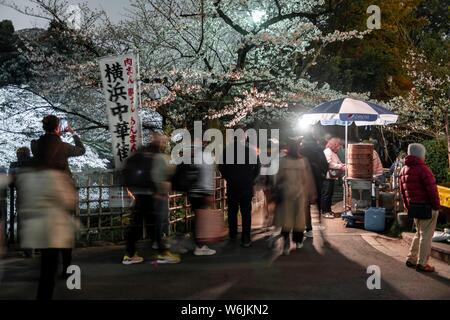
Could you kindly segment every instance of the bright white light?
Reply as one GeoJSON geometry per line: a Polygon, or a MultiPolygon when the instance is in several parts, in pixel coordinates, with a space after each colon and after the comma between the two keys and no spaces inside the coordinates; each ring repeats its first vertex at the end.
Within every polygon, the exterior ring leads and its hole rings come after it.
{"type": "Polygon", "coordinates": [[[311,123],[300,118],[297,123],[297,129],[301,131],[301,132],[305,132],[309,130],[311,126],[311,123]]]}
{"type": "Polygon", "coordinates": [[[265,11],[261,10],[254,10],[251,12],[251,16],[254,23],[258,23],[261,22],[262,18],[266,15],[265,11]]]}

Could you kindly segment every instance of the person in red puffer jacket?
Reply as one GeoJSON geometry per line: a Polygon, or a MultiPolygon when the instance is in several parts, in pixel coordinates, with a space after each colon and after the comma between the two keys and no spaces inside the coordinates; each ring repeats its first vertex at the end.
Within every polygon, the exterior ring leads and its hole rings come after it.
{"type": "Polygon", "coordinates": [[[414,219],[416,227],[416,233],[412,243],[406,264],[409,267],[416,268],[417,271],[434,272],[434,268],[427,263],[430,255],[432,238],[435,230],[440,207],[440,202],[437,187],[436,180],[431,170],[425,163],[426,148],[421,144],[413,143],[408,146],[408,155],[405,160],[405,164],[400,173],[400,189],[405,206],[408,210],[411,203],[429,204],[432,208],[432,218],[424,220],[420,219],[414,219]]]}

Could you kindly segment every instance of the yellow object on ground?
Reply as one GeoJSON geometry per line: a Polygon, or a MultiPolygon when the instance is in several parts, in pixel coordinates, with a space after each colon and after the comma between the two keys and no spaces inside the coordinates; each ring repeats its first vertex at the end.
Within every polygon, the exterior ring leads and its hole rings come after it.
{"type": "Polygon", "coordinates": [[[449,207],[450,209],[450,188],[448,188],[441,186],[437,186],[440,199],[440,203],[442,206],[449,207]]]}

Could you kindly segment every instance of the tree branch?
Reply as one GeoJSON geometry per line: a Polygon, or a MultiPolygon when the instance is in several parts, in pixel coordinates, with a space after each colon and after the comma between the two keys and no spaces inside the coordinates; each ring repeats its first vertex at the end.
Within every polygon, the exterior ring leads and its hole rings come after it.
{"type": "Polygon", "coordinates": [[[250,32],[247,31],[243,28],[237,24],[227,15],[221,10],[220,5],[221,0],[216,0],[214,3],[214,5],[219,16],[220,17],[224,20],[226,24],[233,28],[233,29],[239,33],[244,36],[248,35],[250,32]]]}
{"type": "Polygon", "coordinates": [[[275,3],[278,11],[278,15],[281,15],[282,10],[281,6],[279,2],[279,0],[275,0],[275,3]]]}
{"type": "Polygon", "coordinates": [[[96,125],[100,128],[108,129],[108,126],[87,116],[77,112],[67,110],[56,106],[50,101],[47,98],[36,92],[32,89],[28,88],[19,88],[21,89],[32,93],[38,96],[48,103],[51,108],[55,110],[81,118],[96,125]]]}
{"type": "MultiPolygon", "coordinates": [[[[197,50],[196,51],[197,55],[200,52],[203,45],[204,39],[204,0],[201,0],[201,36],[199,45],[197,50]]],[[[205,59],[206,61],[206,58],[205,59]]]]}
{"type": "Polygon", "coordinates": [[[313,58],[309,61],[303,69],[300,74],[300,77],[303,78],[308,70],[313,66],[319,56],[321,52],[324,47],[324,45],[321,45],[316,51],[314,54],[313,58]]]}
{"type": "Polygon", "coordinates": [[[312,14],[314,13],[298,12],[294,12],[287,14],[282,15],[278,15],[265,21],[265,22],[261,24],[259,28],[254,32],[255,34],[261,31],[262,30],[266,29],[272,25],[285,20],[288,20],[296,18],[306,18],[312,22],[313,23],[315,23],[318,17],[327,13],[327,11],[325,12],[326,11],[319,13],[312,14]]]}

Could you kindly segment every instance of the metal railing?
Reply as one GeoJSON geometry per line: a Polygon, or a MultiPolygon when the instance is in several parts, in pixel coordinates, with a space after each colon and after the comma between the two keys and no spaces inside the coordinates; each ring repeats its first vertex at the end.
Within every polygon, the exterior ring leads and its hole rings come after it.
{"type": "MultiPolygon", "coordinates": [[[[100,171],[91,171],[77,172],[73,173],[73,177],[78,190],[79,200],[79,204],[76,208],[75,215],[80,221],[81,228],[77,234],[78,242],[84,244],[88,244],[94,241],[102,241],[119,242],[124,240],[127,228],[130,222],[130,215],[132,208],[126,203],[122,206],[112,205],[111,196],[113,192],[117,189],[117,179],[113,170],[104,170],[100,171]]],[[[179,232],[187,232],[190,228],[190,221],[193,216],[191,211],[189,202],[185,194],[177,192],[173,192],[169,194],[168,202],[169,208],[169,223],[168,234],[179,232]]],[[[226,210],[226,189],[225,182],[218,171],[215,178],[215,208],[224,211],[226,210]]],[[[17,226],[15,232],[8,231],[10,243],[18,242],[18,234],[17,229],[21,227],[17,222],[17,215],[15,211],[15,206],[9,206],[8,219],[8,225],[12,224],[17,226]]],[[[8,203],[14,203],[15,194],[12,189],[8,194],[8,203]]],[[[144,238],[147,236],[144,228],[144,238]]]]}

